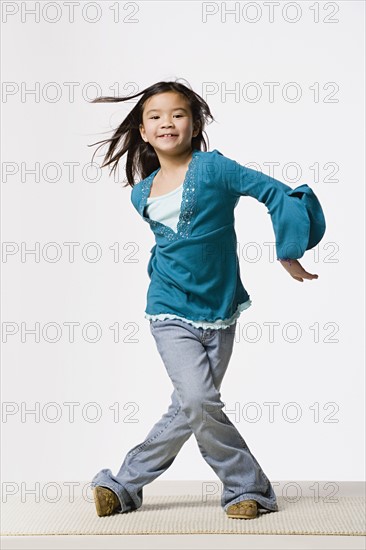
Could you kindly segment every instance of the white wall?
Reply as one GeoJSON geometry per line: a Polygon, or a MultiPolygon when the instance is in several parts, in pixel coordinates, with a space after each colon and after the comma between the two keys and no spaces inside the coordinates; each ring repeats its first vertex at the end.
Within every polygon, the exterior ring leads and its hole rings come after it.
{"type": "MultiPolygon", "coordinates": [[[[98,2],[101,18],[94,25],[81,17],[87,3],[76,6],[74,23],[63,1],[58,3],[60,19],[55,23],[46,22],[44,13],[37,24],[31,14],[21,14],[21,4],[33,9],[35,2],[11,4],[19,9],[3,23],[3,121],[2,144],[3,178],[3,242],[14,243],[13,253],[3,257],[3,347],[2,386],[3,411],[2,480],[7,482],[91,479],[102,467],[117,472],[126,452],[143,439],[168,406],[172,387],[144,316],[148,278],[146,267],[155,237],[130,204],[130,190],[109,176],[109,169],[85,171],[95,149],[87,145],[108,137],[134,104],[88,104],[95,95],[132,94],[160,80],[184,78],[207,100],[217,121],[207,127],[211,147],[243,164],[254,163],[267,174],[269,162],[279,163],[273,176],[293,187],[306,182],[317,194],[326,215],[327,231],[316,252],[307,251],[299,263],[320,279],[297,283],[277,261],[270,261],[264,242],[273,241],[272,223],[262,203],[242,197],[236,211],[236,228],[239,244],[242,280],[254,304],[241,314],[233,357],[221,389],[226,410],[269,477],[274,480],[362,480],[364,475],[364,207],[364,110],[363,1],[335,2],[326,8],[324,3],[298,2],[299,21],[290,23],[296,14],[294,2],[280,2],[270,23],[267,2],[251,2],[246,18],[255,18],[255,8],[263,11],[257,22],[249,23],[244,17],[222,19],[220,3],[180,2],[139,2],[120,5],[120,22],[113,23],[112,2],[98,2]],[[87,262],[81,251],[90,242],[98,243],[103,256],[96,262],[87,262]],[[101,337],[95,344],[86,341],[81,331],[90,322],[100,326],[101,337]],[[287,323],[297,323],[301,331],[298,342],[287,342],[281,333],[287,323]],[[245,244],[256,241],[263,255],[256,263],[245,257],[245,244]],[[255,82],[263,97],[251,103],[244,93],[247,82],[255,82]],[[295,82],[302,95],[296,103],[284,98],[286,84],[295,82]],[[32,254],[21,257],[21,246],[34,250],[37,242],[41,252],[37,262],[32,254]],[[296,163],[301,172],[297,181],[290,180],[295,170],[284,171],[287,163],[296,163]],[[22,336],[22,326],[31,330],[39,322],[39,342],[30,334],[22,336]],[[274,342],[270,342],[266,322],[278,322],[274,342]],[[21,415],[21,409],[34,409],[36,402],[41,412],[37,422],[32,414],[21,415]],[[73,263],[68,257],[67,242],[78,242],[73,263]],[[43,331],[48,322],[60,327],[59,340],[51,344],[57,330],[43,331]],[[76,322],[75,341],[71,343],[66,323],[76,322]],[[97,402],[101,415],[99,422],[91,422],[96,410],[86,404],[97,402]],[[258,422],[251,422],[255,408],[244,409],[248,402],[257,402],[258,422]],[[273,423],[269,418],[267,402],[277,402],[273,423]],[[268,99],[269,82],[277,83],[273,102],[268,99]],[[60,259],[52,263],[55,251],[46,245],[57,242],[60,259]],[[69,421],[69,402],[75,403],[75,421],[69,421]],[[119,403],[119,421],[114,422],[111,407],[119,403]],[[203,22],[203,9],[219,10],[203,22]],[[319,5],[319,23],[314,21],[313,3],[319,5]],[[263,333],[255,343],[254,325],[260,327],[263,333]],[[69,82],[76,83],[74,98],[69,96],[69,82]],[[295,413],[294,402],[300,415],[298,422],[290,422],[295,413]],[[239,97],[224,93],[238,86],[239,97]],[[67,163],[75,163],[74,177],[70,176],[67,163]],[[56,403],[60,419],[51,422],[57,410],[48,403],[56,403]],[[319,165],[319,177],[315,179],[313,165],[319,165]],[[114,247],[119,248],[119,259],[114,261],[114,247]],[[24,91],[38,89],[36,97],[24,91]],[[37,166],[38,176],[28,173],[37,166]],[[119,343],[113,340],[119,327],[119,343]]],[[[193,435],[162,479],[215,479],[215,474],[201,456],[193,435]]],[[[91,4],[83,16],[95,17],[91,4]]],[[[49,8],[48,19],[54,18],[57,10],[49,8]]],[[[236,5],[244,11],[247,2],[236,5]]],[[[94,160],[101,164],[102,152],[94,160]]]]}

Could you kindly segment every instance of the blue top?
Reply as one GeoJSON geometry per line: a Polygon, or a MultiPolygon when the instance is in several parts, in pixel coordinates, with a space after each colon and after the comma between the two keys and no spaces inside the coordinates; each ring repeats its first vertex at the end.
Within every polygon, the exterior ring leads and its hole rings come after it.
{"type": "Polygon", "coordinates": [[[226,157],[216,149],[208,153],[194,148],[183,184],[182,201],[176,233],[169,227],[146,216],[145,208],[154,177],[160,168],[133,186],[131,193],[131,202],[144,221],[148,222],[155,236],[155,241],[147,267],[150,283],[147,294],[146,318],[172,318],[187,319],[198,323],[210,323],[220,320],[233,322],[252,302],[241,280],[235,229],[234,210],[241,196],[250,196],[265,204],[271,217],[274,232],[277,258],[297,259],[302,257],[305,251],[317,245],[324,235],[326,226],[323,210],[316,196],[310,187],[304,184],[294,189],[283,183],[258,171],[246,167],[226,157]]]}
{"type": "MultiPolygon", "coordinates": [[[[182,203],[182,199],[183,183],[172,191],[156,197],[150,197],[147,199],[145,211],[147,217],[170,227],[176,232],[182,203]]],[[[199,322],[169,313],[159,314],[153,315],[145,313],[145,318],[152,320],[163,320],[171,318],[178,318],[196,327],[200,328],[225,329],[231,326],[239,316],[242,311],[251,305],[251,299],[242,304],[239,304],[237,309],[233,316],[225,320],[219,319],[214,322],[199,321],[199,322]]]]}

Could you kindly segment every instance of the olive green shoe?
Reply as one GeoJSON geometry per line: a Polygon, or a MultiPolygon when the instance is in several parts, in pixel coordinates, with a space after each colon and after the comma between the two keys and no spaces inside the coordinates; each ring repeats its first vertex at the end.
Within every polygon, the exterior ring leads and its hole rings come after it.
{"type": "Polygon", "coordinates": [[[226,511],[227,516],[231,518],[244,519],[253,519],[257,517],[258,513],[257,502],[254,500],[250,499],[248,500],[244,500],[229,506],[226,511]]]}
{"type": "Polygon", "coordinates": [[[111,515],[121,510],[120,502],[116,494],[111,490],[107,488],[101,486],[97,486],[93,488],[93,494],[96,507],[97,515],[101,517],[111,515]]]}

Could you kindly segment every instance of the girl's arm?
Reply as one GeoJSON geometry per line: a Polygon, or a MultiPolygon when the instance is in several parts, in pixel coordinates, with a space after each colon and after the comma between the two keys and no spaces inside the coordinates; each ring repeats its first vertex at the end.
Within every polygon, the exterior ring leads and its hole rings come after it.
{"type": "Polygon", "coordinates": [[[326,226],[324,214],[320,203],[312,189],[306,184],[300,185],[294,189],[278,180],[263,173],[244,166],[222,155],[219,151],[216,150],[216,168],[225,184],[227,192],[234,202],[241,196],[250,196],[265,204],[271,217],[276,243],[276,250],[277,258],[294,279],[301,281],[305,279],[313,279],[319,277],[305,271],[297,260],[303,256],[305,252],[318,244],[324,235],[326,226]]]}

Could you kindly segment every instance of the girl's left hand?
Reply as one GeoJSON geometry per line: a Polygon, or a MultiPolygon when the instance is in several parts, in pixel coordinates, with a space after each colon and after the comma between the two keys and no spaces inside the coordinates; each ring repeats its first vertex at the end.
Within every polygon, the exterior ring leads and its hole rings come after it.
{"type": "Polygon", "coordinates": [[[298,260],[294,259],[291,259],[291,264],[289,261],[279,260],[285,269],[289,272],[292,277],[302,283],[305,278],[310,280],[318,278],[318,275],[309,273],[302,267],[298,260]]]}

